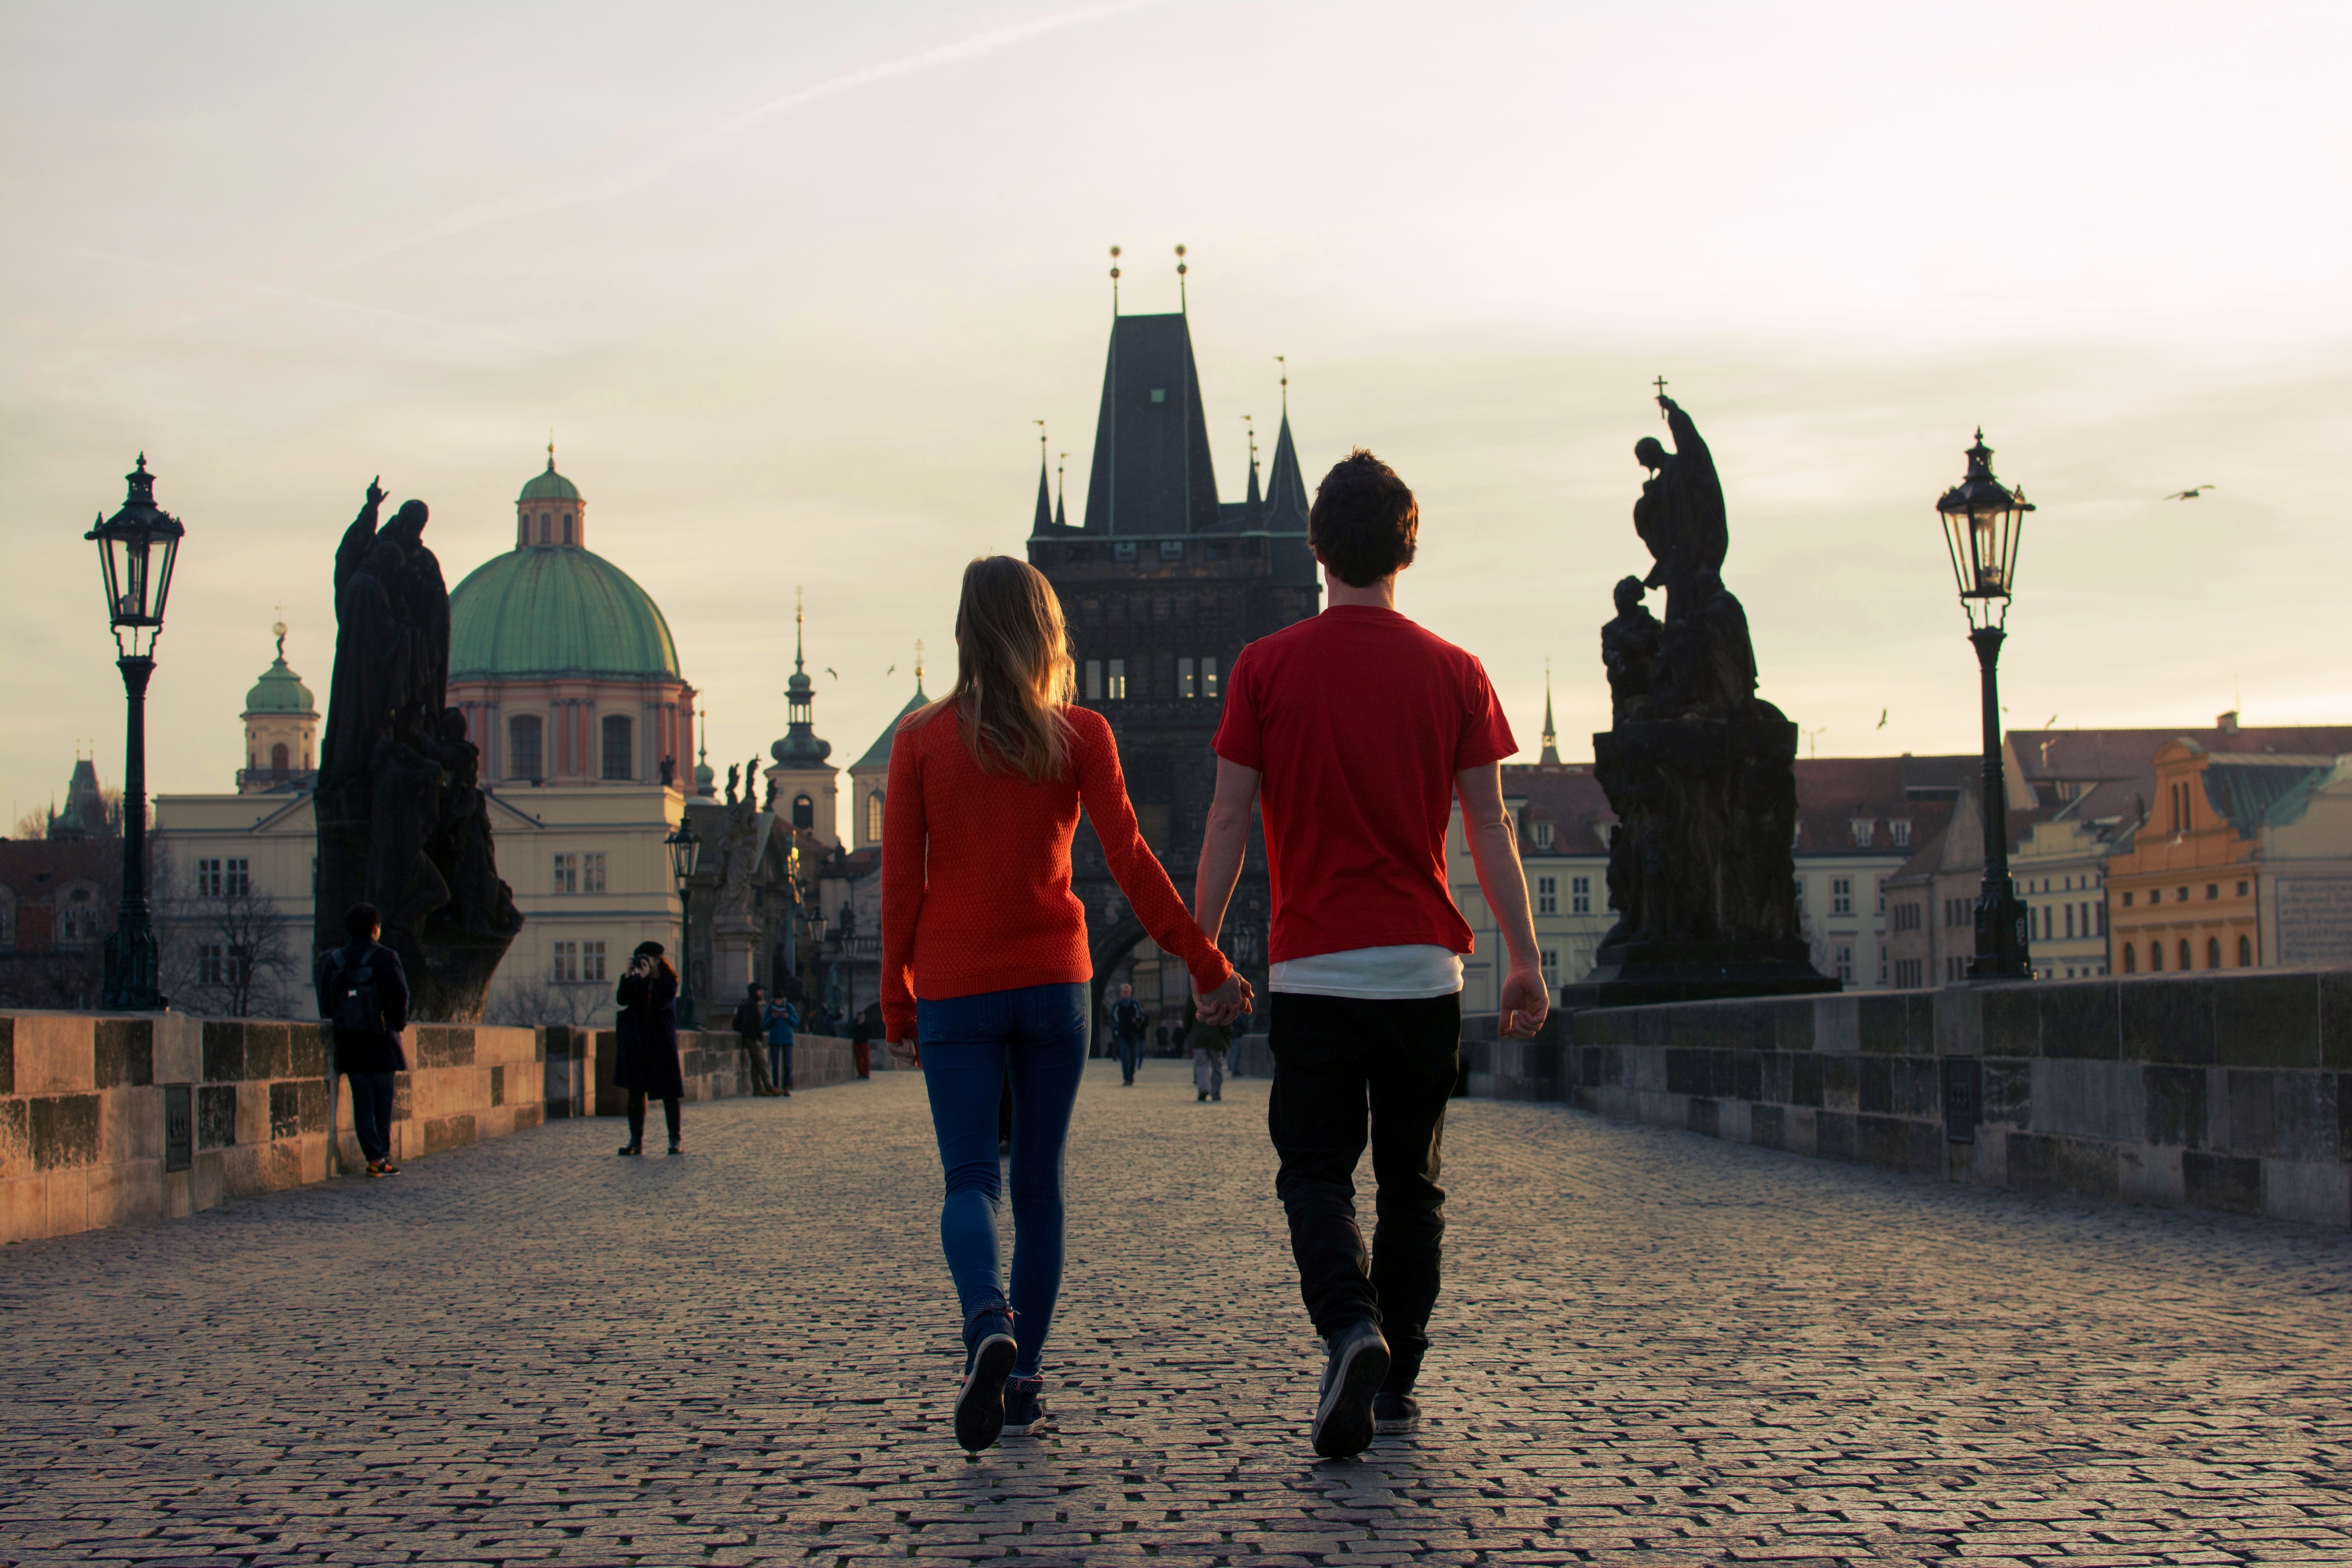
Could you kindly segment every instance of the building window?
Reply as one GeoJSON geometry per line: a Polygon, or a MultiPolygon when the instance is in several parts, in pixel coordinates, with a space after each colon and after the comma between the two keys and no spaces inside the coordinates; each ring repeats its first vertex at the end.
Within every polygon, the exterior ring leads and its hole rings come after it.
{"type": "Polygon", "coordinates": [[[1107,660],[1104,698],[1108,700],[1124,700],[1127,696],[1127,680],[1126,663],[1122,658],[1107,660]]]}
{"type": "Polygon", "coordinates": [[[1558,985],[1559,968],[1559,954],[1557,949],[1546,948],[1540,950],[1540,963],[1548,985],[1558,985]]]}
{"type": "Polygon", "coordinates": [[[1113,558],[1116,563],[1131,563],[1137,560],[1137,542],[1131,540],[1115,541],[1113,547],[1113,558]]]}
{"type": "Polygon", "coordinates": [[[1204,658],[1200,660],[1202,694],[1205,699],[1216,699],[1220,694],[1218,663],[1214,658],[1204,658]]]}
{"type": "Polygon", "coordinates": [[[1087,700],[1092,701],[1101,701],[1103,693],[1102,661],[1090,659],[1086,661],[1084,667],[1084,695],[1087,700]]]}
{"type": "Polygon", "coordinates": [[[1192,699],[1198,695],[1196,659],[1185,658],[1176,660],[1177,680],[1177,694],[1180,699],[1192,699]]]}
{"type": "Polygon", "coordinates": [[[2190,889],[2185,885],[2177,889],[2175,901],[2181,903],[2189,902],[2190,889]]]}
{"type": "Polygon", "coordinates": [[[600,983],[606,980],[606,942],[601,940],[584,941],[581,943],[581,977],[583,982],[600,983]]]}
{"type": "Polygon", "coordinates": [[[2063,922],[2065,938],[2072,940],[2075,934],[2075,907],[2070,904],[2064,907],[2063,922]]]}
{"type": "Polygon", "coordinates": [[[602,758],[602,778],[608,782],[625,782],[634,778],[632,735],[632,721],[626,716],[608,715],[601,720],[602,758]]]}
{"type": "Polygon", "coordinates": [[[2164,948],[2161,939],[2151,941],[2148,951],[2150,973],[2162,973],[2164,966],[2164,948]]]}
{"type": "Polygon", "coordinates": [[[1880,943],[1879,948],[1878,984],[1882,988],[1887,986],[1889,972],[1888,949],[1885,943],[1880,943]]]}
{"type": "Polygon", "coordinates": [[[2252,953],[2250,937],[2242,933],[2237,940],[2237,966],[2242,968],[2252,966],[2252,953]]]}
{"type": "Polygon", "coordinates": [[[2218,970],[2222,967],[2221,955],[2221,948],[2218,937],[2209,937],[2207,947],[2207,961],[2209,970],[2218,970]]]}
{"type": "Polygon", "coordinates": [[[2104,939],[2107,934],[2106,907],[2103,902],[2091,907],[2095,910],[2097,917],[2097,930],[2095,934],[2104,939]]]}
{"type": "Polygon", "coordinates": [[[1833,949],[1836,977],[1843,983],[1851,985],[1854,980],[1853,947],[1850,944],[1838,944],[1833,949]]]}
{"type": "Polygon", "coordinates": [[[549,514],[541,513],[539,520],[539,543],[545,545],[551,542],[551,518],[549,514]]]}
{"type": "Polygon", "coordinates": [[[271,773],[274,779],[283,779],[288,775],[290,766],[290,755],[289,747],[280,742],[272,745],[271,752],[271,773]]]}
{"type": "Polygon", "coordinates": [[[2209,900],[2219,899],[2219,889],[2218,884],[2209,884],[2207,888],[2206,896],[2209,900]]]}
{"type": "Polygon", "coordinates": [[[566,546],[574,543],[573,521],[572,515],[566,511],[562,518],[562,541],[566,546]]]}
{"type": "Polygon", "coordinates": [[[556,941],[552,945],[551,979],[556,984],[575,984],[580,982],[580,943],[571,941],[556,941]]]}
{"type": "Polygon", "coordinates": [[[1538,820],[1533,824],[1532,831],[1535,842],[1538,848],[1549,849],[1552,847],[1554,840],[1554,826],[1549,820],[1538,820]]]}
{"type": "Polygon", "coordinates": [[[542,721],[537,715],[519,715],[509,720],[509,777],[537,782],[542,775],[542,721]]]}
{"type": "Polygon", "coordinates": [[[2126,974],[2137,973],[2137,962],[2136,948],[2134,944],[2126,942],[2122,945],[2123,972],[2126,974]]]}
{"type": "MultiPolygon", "coordinates": [[[[2147,901],[2151,905],[2161,904],[2161,888],[2152,888],[2148,889],[2149,897],[2147,901]]],[[[2130,894],[2126,893],[2126,897],[2127,906],[2130,901],[2130,894]]]]}
{"type": "Polygon", "coordinates": [[[197,949],[198,984],[207,986],[218,986],[226,984],[225,949],[220,944],[200,943],[197,949]]]}
{"type": "Polygon", "coordinates": [[[792,806],[792,819],[794,829],[808,830],[813,829],[814,821],[813,798],[804,793],[794,797],[792,806]]]}
{"type": "Polygon", "coordinates": [[[1570,879],[1571,914],[1590,914],[1591,910],[1591,879],[1588,877],[1576,877],[1570,879]]]}
{"type": "Polygon", "coordinates": [[[1184,542],[1181,540],[1166,540],[1160,542],[1159,547],[1160,558],[1164,561],[1181,561],[1184,555],[1184,542]]]}
{"type": "Polygon", "coordinates": [[[1849,915],[1853,913],[1853,885],[1851,878],[1832,878],[1832,913],[1837,915],[1849,915]]]}
{"type": "Polygon", "coordinates": [[[877,844],[882,841],[885,816],[885,792],[877,789],[867,795],[866,816],[866,835],[868,842],[877,844]]]}
{"type": "Polygon", "coordinates": [[[2177,969],[2181,972],[2187,972],[2192,968],[2192,961],[2190,944],[2188,939],[2182,938],[2178,942],[2178,961],[2177,969]]]}
{"type": "Polygon", "coordinates": [[[1896,818],[1889,821],[1890,835],[1895,847],[1900,848],[1908,847],[1911,838],[1911,824],[1909,819],[1896,818]]]}
{"type": "Polygon", "coordinates": [[[581,855],[581,891],[584,894],[604,894],[607,889],[606,867],[606,852],[585,852],[581,855]]]}
{"type": "Polygon", "coordinates": [[[2236,897],[2246,897],[2249,890],[2249,883],[2244,880],[2241,880],[2236,883],[2236,897]]]}
{"type": "Polygon", "coordinates": [[[1875,826],[1874,819],[1865,817],[1853,819],[1851,826],[1854,842],[1858,848],[1869,848],[1874,840],[1875,826]]]}
{"type": "Polygon", "coordinates": [[[221,862],[218,858],[199,858],[196,862],[196,879],[195,891],[197,897],[220,897],[222,885],[221,862]]]}
{"type": "Polygon", "coordinates": [[[574,853],[557,853],[552,858],[552,892],[562,895],[576,894],[579,890],[579,856],[574,853]]]}
{"type": "Polygon", "coordinates": [[[1557,878],[1540,876],[1537,880],[1537,914],[1541,915],[1551,915],[1558,913],[1557,878]]]}

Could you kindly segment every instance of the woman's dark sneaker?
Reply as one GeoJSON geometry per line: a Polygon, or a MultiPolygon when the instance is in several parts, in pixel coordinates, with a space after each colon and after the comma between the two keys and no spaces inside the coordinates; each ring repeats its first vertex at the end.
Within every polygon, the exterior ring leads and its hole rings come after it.
{"type": "Polygon", "coordinates": [[[1400,1435],[1418,1430],[1421,1414],[1417,1401],[1410,1394],[1384,1391],[1376,1394],[1371,1405],[1374,1429],[1378,1435],[1400,1435]]]}
{"type": "Polygon", "coordinates": [[[1009,1436],[1036,1436],[1047,1430],[1048,1415],[1041,1398],[1044,1383],[1043,1377],[1020,1378],[1008,1379],[1004,1390],[1003,1435],[1009,1436]]]}
{"type": "Polygon", "coordinates": [[[619,1155],[625,1157],[634,1157],[642,1156],[643,1150],[641,1145],[634,1143],[620,1148],[617,1152],[619,1155]]]}
{"type": "Polygon", "coordinates": [[[1312,1445],[1318,1455],[1329,1458],[1349,1458],[1368,1447],[1374,1435],[1373,1400],[1390,1371],[1390,1351],[1378,1327],[1367,1318],[1339,1330],[1327,1342],[1328,1356],[1312,1429],[1312,1445]]]}
{"type": "Polygon", "coordinates": [[[967,1372],[954,1407],[954,1428],[958,1446],[973,1454],[994,1446],[1006,1423],[1005,1387],[1017,1352],[1009,1312],[998,1308],[975,1314],[966,1324],[967,1372]]]}

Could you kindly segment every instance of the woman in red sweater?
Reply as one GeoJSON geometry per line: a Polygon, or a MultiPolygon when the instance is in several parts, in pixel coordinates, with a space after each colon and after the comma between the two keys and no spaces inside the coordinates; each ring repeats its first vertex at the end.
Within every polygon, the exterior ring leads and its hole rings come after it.
{"type": "Polygon", "coordinates": [[[1083,808],[1137,917],[1160,948],[1184,961],[1205,1015],[1235,1017],[1247,1005],[1249,987],[1200,930],[1137,828],[1110,729],[1100,714],[1072,705],[1074,670],[1062,609],[1045,577],[1022,561],[989,555],[965,571],[957,623],[958,678],[950,692],[904,720],[893,742],[885,805],[882,932],[884,1025],[892,1053],[922,1068],[945,1174],[940,1236],[964,1320],[965,1379],[955,1407],[956,1439],[970,1451],[1043,1427],[1041,1358],[1063,1268],[1063,1147],[1087,1048],[1090,954],[1083,905],[1071,889],[1070,841],[1083,808]],[[1009,1300],[998,1276],[998,1107],[1009,1079],[1013,1109],[1010,1179],[1015,1229],[1009,1300]]]}

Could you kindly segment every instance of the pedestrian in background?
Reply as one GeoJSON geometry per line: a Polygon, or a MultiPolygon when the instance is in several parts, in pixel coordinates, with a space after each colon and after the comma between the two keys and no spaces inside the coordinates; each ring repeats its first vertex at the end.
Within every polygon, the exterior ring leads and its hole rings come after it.
{"type": "Polygon", "coordinates": [[[758,1096],[772,1096],[776,1092],[767,1059],[764,987],[756,983],[747,985],[745,997],[735,1009],[731,1022],[749,1061],[753,1093],[758,1096]]]}
{"type": "Polygon", "coordinates": [[[796,1030],[801,1022],[799,1012],[788,996],[780,996],[767,1003],[764,1017],[770,1067],[777,1093],[782,1097],[791,1097],[793,1074],[793,1050],[796,1030]]]}
{"type": "Polygon", "coordinates": [[[1148,1030],[1148,1022],[1144,1009],[1134,1000],[1132,984],[1123,983],[1118,989],[1118,997],[1109,1011],[1113,1035],[1122,1072],[1122,1087],[1133,1086],[1148,1030]]]}
{"type": "Polygon", "coordinates": [[[1064,1145],[1089,1044],[1091,963],[1084,906],[1071,889],[1070,846],[1082,809],[1135,916],[1156,942],[1186,963],[1204,1011],[1229,1016],[1246,1004],[1245,983],[1202,934],[1139,830],[1108,722],[1073,701],[1074,668],[1063,609],[1043,574],[1013,557],[976,559],[965,571],[957,621],[958,676],[951,691],[901,721],[890,751],[882,864],[882,1007],[893,1055],[922,1068],[945,1178],[940,1232],[963,1322],[964,1378],[953,1408],[956,1442],[971,1452],[1044,1427],[1042,1356],[1057,1300],[1064,1257],[1064,1145]],[[997,1111],[1008,1087],[1012,1107],[1010,1179],[1015,1229],[1009,1297],[999,1277],[997,1111]]]}
{"type": "Polygon", "coordinates": [[[374,906],[362,902],[346,912],[348,943],[321,956],[315,983],[320,1015],[331,1021],[338,1072],[351,1081],[355,1136],[371,1179],[398,1174],[391,1160],[390,1134],[396,1073],[409,1069],[400,1037],[411,996],[397,953],[379,943],[380,916],[374,906]]]}
{"type": "Polygon", "coordinates": [[[858,1012],[851,1030],[854,1066],[856,1076],[863,1080],[871,1077],[871,1045],[880,1026],[880,1009],[877,1002],[858,1012]]]}
{"type": "Polygon", "coordinates": [[[678,979],[660,943],[649,941],[639,944],[617,985],[615,1086],[628,1091],[629,1142],[617,1152],[624,1156],[641,1156],[647,1099],[661,1100],[669,1140],[668,1154],[683,1154],[680,1118],[683,1087],[676,1015],[678,979]]]}
{"type": "Polygon", "coordinates": [[[1188,1037],[1192,1061],[1194,1084],[1198,1101],[1221,1100],[1225,1061],[1231,1037],[1230,1026],[1212,1022],[1206,1016],[1196,1016],[1188,1037]]]}

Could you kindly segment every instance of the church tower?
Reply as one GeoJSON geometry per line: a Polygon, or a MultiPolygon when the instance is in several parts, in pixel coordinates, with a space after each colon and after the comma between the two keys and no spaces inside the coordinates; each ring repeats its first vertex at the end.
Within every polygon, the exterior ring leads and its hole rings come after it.
{"type": "Polygon", "coordinates": [[[314,787],[316,781],[315,744],[320,719],[312,692],[289,668],[285,658],[286,625],[282,620],[272,626],[278,652],[273,663],[248,692],[244,718],[247,762],[237,776],[239,793],[262,794],[314,787]]]}
{"type": "Polygon", "coordinates": [[[794,828],[811,830],[827,848],[838,847],[837,803],[837,771],[827,764],[831,743],[814,735],[813,721],[813,680],[805,672],[803,640],[804,611],[796,590],[794,671],[787,681],[788,734],[773,742],[770,751],[775,763],[763,774],[773,788],[778,811],[794,828]]]}
{"type": "Polygon", "coordinates": [[[924,690],[923,645],[919,641],[916,646],[914,696],[890,720],[867,752],[850,768],[853,802],[853,848],[878,847],[882,842],[887,776],[895,736],[901,722],[930,701],[924,690]]]}

